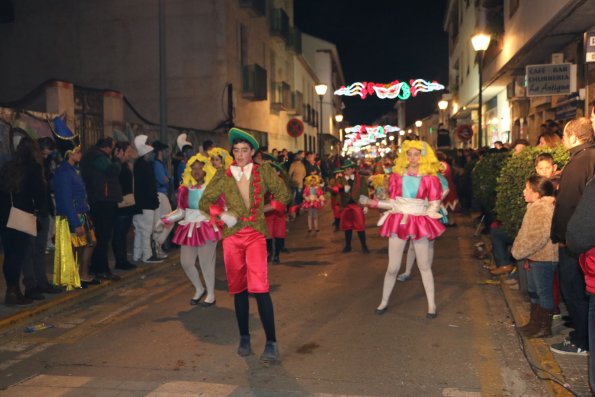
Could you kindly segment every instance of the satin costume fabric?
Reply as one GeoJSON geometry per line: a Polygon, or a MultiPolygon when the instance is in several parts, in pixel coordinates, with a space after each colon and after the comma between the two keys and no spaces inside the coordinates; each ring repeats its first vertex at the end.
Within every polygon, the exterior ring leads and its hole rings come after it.
{"type": "MultiPolygon", "coordinates": [[[[389,214],[379,230],[381,236],[388,237],[395,235],[399,238],[405,240],[409,238],[416,240],[423,238],[434,239],[441,235],[445,230],[445,226],[438,220],[425,215],[408,215],[403,223],[404,214],[397,213],[389,214]]],[[[394,199],[398,197],[402,197],[406,199],[419,199],[431,201],[440,200],[442,195],[442,189],[440,181],[437,176],[402,176],[394,172],[389,179],[389,195],[390,199],[394,199]]]]}
{"type": "Polygon", "coordinates": [[[302,209],[307,209],[312,208],[321,209],[324,205],[324,201],[321,200],[324,194],[323,190],[319,187],[312,188],[310,187],[305,187],[303,194],[303,200],[301,206],[302,209]]]}
{"type": "Polygon", "coordinates": [[[222,243],[223,247],[224,259],[229,292],[230,294],[235,295],[247,290],[250,293],[269,293],[268,270],[266,243],[265,236],[257,230],[249,227],[245,227],[232,235],[225,238],[222,243]]]}
{"type": "Polygon", "coordinates": [[[222,239],[222,229],[212,224],[209,217],[206,221],[196,222],[192,222],[191,211],[198,211],[198,204],[202,195],[202,190],[187,187],[182,185],[178,190],[178,209],[189,210],[185,215],[185,219],[179,222],[172,239],[175,244],[193,246],[203,246],[207,241],[216,242],[222,239]]]}
{"type": "Polygon", "coordinates": [[[265,220],[270,238],[286,238],[286,214],[275,211],[270,211],[265,214],[265,220]]]}

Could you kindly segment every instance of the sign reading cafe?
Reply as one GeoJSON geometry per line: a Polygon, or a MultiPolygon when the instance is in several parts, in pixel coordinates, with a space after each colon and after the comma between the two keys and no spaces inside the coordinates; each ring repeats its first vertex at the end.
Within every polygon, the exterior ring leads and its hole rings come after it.
{"type": "Polygon", "coordinates": [[[527,97],[537,96],[566,95],[576,91],[576,65],[568,63],[558,64],[526,65],[526,73],[527,97]]]}

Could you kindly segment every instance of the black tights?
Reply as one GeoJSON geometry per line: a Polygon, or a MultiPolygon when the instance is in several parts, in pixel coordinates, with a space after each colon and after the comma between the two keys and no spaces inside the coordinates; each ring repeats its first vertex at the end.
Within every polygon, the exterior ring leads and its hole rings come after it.
{"type": "MultiPolygon", "coordinates": [[[[264,329],[267,341],[276,342],[276,336],[274,320],[274,314],[272,301],[269,292],[265,293],[258,293],[252,294],[255,296],[261,321],[264,329]]],[[[249,296],[247,291],[244,291],[234,296],[235,311],[239,330],[241,336],[250,334],[249,329],[249,296]]]]}
{"type": "MultiPolygon", "coordinates": [[[[351,246],[352,234],[353,230],[349,229],[344,231],[345,235],[345,246],[350,248],[351,246]]],[[[363,248],[367,247],[366,242],[366,238],[365,231],[359,231],[357,232],[362,248],[363,248]]]]}

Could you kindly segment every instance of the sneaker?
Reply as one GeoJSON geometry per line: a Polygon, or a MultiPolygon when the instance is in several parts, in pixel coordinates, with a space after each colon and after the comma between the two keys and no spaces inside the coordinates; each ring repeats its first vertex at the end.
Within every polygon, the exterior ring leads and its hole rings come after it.
{"type": "Polygon", "coordinates": [[[570,340],[567,339],[562,342],[554,344],[550,346],[550,350],[558,354],[571,355],[586,356],[588,353],[588,351],[581,348],[572,343],[570,340]]]}
{"type": "Polygon", "coordinates": [[[409,281],[411,278],[411,276],[409,274],[403,273],[397,277],[397,280],[403,282],[409,281]]]}
{"type": "Polygon", "coordinates": [[[162,263],[164,259],[162,259],[154,255],[150,257],[150,258],[142,260],[143,263],[149,263],[147,264],[158,263],[162,263]]]}

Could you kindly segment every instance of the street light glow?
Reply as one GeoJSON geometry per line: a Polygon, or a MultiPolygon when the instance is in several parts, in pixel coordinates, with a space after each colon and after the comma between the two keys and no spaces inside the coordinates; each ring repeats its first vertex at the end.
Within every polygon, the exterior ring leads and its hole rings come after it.
{"type": "Polygon", "coordinates": [[[335,120],[337,123],[341,123],[343,120],[343,115],[339,113],[335,115],[335,120]]]}
{"type": "Polygon", "coordinates": [[[421,120],[417,120],[416,122],[415,120],[415,126],[418,128],[420,128],[422,125],[423,124],[421,120]]]}
{"type": "Polygon", "coordinates": [[[490,35],[483,33],[477,33],[471,38],[472,44],[473,47],[475,51],[486,51],[489,46],[491,39],[490,35]]]}
{"type": "Polygon", "coordinates": [[[325,84],[319,84],[315,86],[316,95],[323,96],[325,95],[328,88],[329,87],[325,84]]]}
{"type": "Polygon", "coordinates": [[[445,110],[448,106],[448,101],[444,100],[442,100],[438,102],[438,106],[440,110],[445,110]]]}

